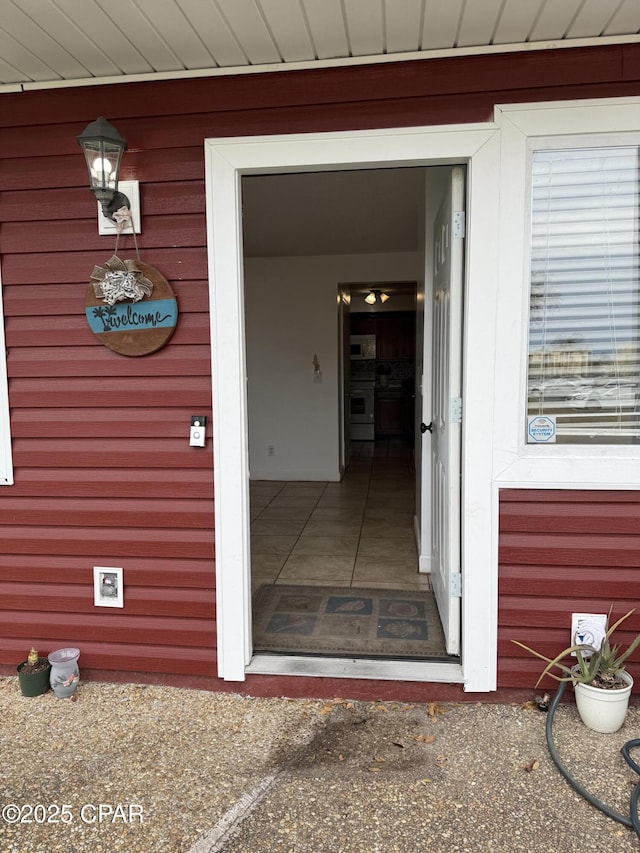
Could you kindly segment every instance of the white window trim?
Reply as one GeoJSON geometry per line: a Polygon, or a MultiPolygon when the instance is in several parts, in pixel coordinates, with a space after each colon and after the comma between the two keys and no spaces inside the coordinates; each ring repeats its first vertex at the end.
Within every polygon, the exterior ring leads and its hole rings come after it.
{"type": "MultiPolygon", "coordinates": [[[[488,124],[332,133],[211,139],[205,141],[208,257],[209,261],[213,383],[218,673],[224,680],[241,681],[255,666],[251,664],[248,465],[241,218],[241,176],[246,174],[375,167],[439,165],[467,162],[468,166],[468,218],[464,382],[465,422],[463,426],[462,561],[463,586],[462,623],[462,666],[453,673],[449,664],[438,670],[449,681],[461,681],[467,691],[494,691],[496,683],[497,611],[496,513],[497,497],[491,486],[493,399],[487,390],[495,357],[493,344],[497,302],[499,136],[495,123],[488,124]]],[[[309,659],[284,659],[271,671],[339,677],[390,678],[388,662],[361,661],[323,661],[323,669],[316,672],[309,659]]],[[[395,675],[406,680],[435,681],[434,664],[415,663],[395,675]]]]}
{"type": "Polygon", "coordinates": [[[525,438],[528,313],[529,309],[529,219],[527,207],[529,195],[529,156],[537,137],[541,140],[566,137],[568,147],[608,144],[628,142],[628,134],[637,134],[640,97],[564,103],[502,106],[496,109],[496,119],[501,127],[502,148],[500,174],[501,185],[499,287],[494,400],[495,410],[494,481],[501,487],[554,488],[640,489],[640,448],[636,445],[527,445],[525,438]]]}
{"type": "Polygon", "coordinates": [[[10,416],[8,392],[8,383],[4,321],[1,268],[0,270],[0,485],[12,485],[14,481],[10,427],[10,416]]]}

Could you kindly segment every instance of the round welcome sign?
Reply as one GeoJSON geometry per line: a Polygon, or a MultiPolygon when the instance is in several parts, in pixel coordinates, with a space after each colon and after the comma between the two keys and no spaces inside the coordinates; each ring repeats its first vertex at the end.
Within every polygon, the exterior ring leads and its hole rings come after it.
{"type": "Polygon", "coordinates": [[[158,270],[138,260],[122,260],[115,255],[102,266],[96,266],[91,274],[85,302],[85,312],[90,329],[105,346],[119,354],[134,357],[148,355],[162,348],[171,337],[177,324],[178,310],[176,298],[168,282],[158,270]]]}

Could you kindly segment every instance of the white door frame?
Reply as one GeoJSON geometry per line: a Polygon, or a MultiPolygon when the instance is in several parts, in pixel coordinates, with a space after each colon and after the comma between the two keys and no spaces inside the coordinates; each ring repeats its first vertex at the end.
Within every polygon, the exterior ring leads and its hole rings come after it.
{"type": "Polygon", "coordinates": [[[497,508],[492,482],[493,397],[491,391],[495,342],[492,333],[497,307],[499,133],[495,123],[467,125],[332,133],[205,139],[206,184],[213,397],[218,675],[225,680],[243,681],[247,672],[421,681],[460,682],[467,691],[487,691],[496,689],[497,635],[497,508]],[[468,183],[464,349],[462,504],[461,556],[463,580],[462,629],[462,664],[310,658],[260,655],[252,659],[246,370],[245,361],[241,186],[242,175],[404,166],[450,165],[467,163],[468,183]]]}

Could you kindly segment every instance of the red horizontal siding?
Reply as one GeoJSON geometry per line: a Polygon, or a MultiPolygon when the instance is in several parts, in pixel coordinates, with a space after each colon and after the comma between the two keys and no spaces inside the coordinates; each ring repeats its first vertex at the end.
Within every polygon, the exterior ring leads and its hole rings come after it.
{"type": "Polygon", "coordinates": [[[136,405],[140,407],[164,405],[179,406],[193,404],[202,407],[210,407],[211,385],[207,377],[198,376],[180,377],[155,375],[146,377],[138,376],[127,376],[126,380],[112,376],[103,376],[99,378],[15,378],[11,383],[12,399],[17,407],[27,406],[47,408],[58,406],[62,398],[66,405],[75,408],[136,405]]]}
{"type": "MultiPolygon", "coordinates": [[[[149,236],[147,232],[151,229],[151,246],[154,240],[161,246],[167,246],[167,241],[158,241],[159,234],[153,235],[160,227],[155,221],[156,216],[170,210],[179,215],[200,214],[200,222],[191,217],[179,225],[180,220],[174,221],[174,229],[171,228],[171,220],[166,216],[163,221],[165,238],[175,233],[175,229],[182,227],[186,232],[191,245],[202,245],[204,226],[201,215],[204,211],[203,205],[202,180],[190,182],[174,182],[163,184],[146,183],[141,194],[141,206],[144,205],[145,217],[144,244],[141,236],[140,246],[146,245],[149,236]]],[[[60,190],[56,188],[48,190],[20,190],[3,192],[0,202],[0,215],[6,223],[23,223],[27,221],[32,223],[20,240],[14,227],[13,233],[18,245],[24,245],[26,236],[43,221],[54,220],[59,213],[60,203],[60,190]]],[[[81,183],[76,189],[72,188],[65,189],[65,203],[82,214],[90,217],[94,226],[93,243],[97,239],[97,208],[81,183]]],[[[67,226],[66,239],[70,242],[76,232],[75,225],[72,232],[67,226]]],[[[131,235],[123,235],[122,241],[127,245],[133,241],[131,235]]],[[[72,179],[77,180],[79,175],[76,169],[72,179]]]]}
{"type": "Polygon", "coordinates": [[[202,498],[213,500],[213,485],[211,471],[208,467],[187,469],[172,469],[169,478],[165,469],[137,469],[134,477],[127,476],[119,467],[114,470],[95,467],[84,470],[77,467],[68,469],[50,468],[38,468],[22,469],[19,480],[11,488],[12,496],[16,498],[27,496],[49,496],[90,497],[99,492],[100,497],[135,497],[139,500],[162,497],[170,499],[189,498],[202,498]]]}
{"type": "MultiPolygon", "coordinates": [[[[146,644],[152,636],[154,644],[167,645],[174,643],[179,646],[192,647],[212,647],[211,621],[213,617],[211,612],[204,613],[201,618],[195,618],[195,613],[187,613],[189,618],[176,618],[176,614],[157,608],[141,611],[129,606],[127,601],[127,615],[115,613],[95,615],[87,609],[80,614],[67,609],[62,612],[47,611],[40,614],[41,619],[45,619],[49,628],[57,634],[67,633],[75,638],[74,642],[78,644],[99,640],[111,634],[126,633],[130,643],[146,644]]],[[[3,615],[3,629],[8,637],[30,640],[33,634],[33,622],[25,619],[23,611],[6,611],[3,615]]]]}
{"type": "MultiPolygon", "coordinates": [[[[44,216],[48,224],[43,235],[41,222],[34,221],[26,223],[18,218],[27,211],[15,211],[15,221],[6,221],[0,229],[0,238],[6,247],[17,254],[34,252],[43,254],[58,251],[74,251],[81,239],[83,248],[102,253],[105,247],[104,238],[98,234],[96,224],[96,209],[92,207],[90,211],[86,211],[87,218],[76,222],[72,231],[66,221],[52,222],[44,216]]],[[[166,195],[150,196],[145,189],[144,200],[145,222],[144,233],[136,238],[141,252],[173,244],[189,247],[201,246],[205,241],[205,222],[200,209],[202,183],[198,182],[193,191],[198,193],[198,212],[184,215],[177,221],[169,215],[156,215],[147,209],[150,205],[157,209],[157,214],[163,214],[172,208],[172,202],[166,195]]],[[[120,245],[129,253],[132,240],[129,235],[123,235],[120,245]]],[[[38,210],[42,213],[38,200],[38,210]]]]}
{"type": "MultiPolygon", "coordinates": [[[[44,156],[42,149],[27,158],[18,153],[15,159],[7,158],[0,159],[0,191],[22,190],[26,186],[34,188],[65,188],[83,186],[82,170],[78,170],[77,149],[66,155],[44,156]]],[[[137,179],[140,174],[144,174],[146,182],[204,181],[204,164],[202,154],[202,145],[187,148],[154,150],[150,149],[128,150],[122,168],[122,179],[137,179]]],[[[92,237],[97,236],[95,229],[92,237]]]]}
{"type": "MultiPolygon", "coordinates": [[[[211,601],[216,577],[211,559],[197,559],[185,554],[182,558],[144,557],[129,557],[127,561],[126,578],[127,583],[140,588],[165,587],[174,590],[180,588],[196,588],[211,601]]],[[[37,583],[54,584],[85,584],[93,582],[92,565],[88,565],[87,558],[70,555],[59,556],[31,554],[27,555],[3,554],[0,558],[0,576],[3,580],[33,585],[37,583]]],[[[105,556],[107,566],[114,564],[111,556],[105,556]]]]}
{"type": "MultiPolygon", "coordinates": [[[[86,115],[96,114],[96,97],[118,124],[128,128],[134,121],[146,127],[147,137],[154,128],[153,122],[162,108],[182,118],[170,124],[179,126],[190,113],[200,114],[202,126],[212,122],[211,116],[237,111],[239,107],[255,113],[280,107],[290,107],[302,111],[309,106],[325,105],[330,108],[420,96],[431,97],[509,90],[512,100],[518,98],[519,91],[541,86],[557,89],[571,85],[587,85],[630,79],[634,59],[638,54],[638,45],[616,46],[497,55],[490,57],[478,56],[375,65],[345,69],[341,68],[196,80],[176,83],[121,84],[102,88],[96,96],[96,90],[82,87],[69,95],[68,91],[52,90],[44,100],[34,92],[13,99],[13,109],[4,111],[0,119],[0,125],[8,132],[14,128],[24,127],[25,146],[32,157],[41,150],[40,125],[49,125],[52,132],[58,122],[71,121],[83,122],[86,115]]],[[[73,151],[75,131],[64,139],[67,151],[73,151]]],[[[16,144],[16,156],[20,156],[20,147],[16,144]]],[[[129,139],[128,129],[122,133],[129,139]]]]}
{"type": "Polygon", "coordinates": [[[595,496],[597,495],[597,502],[622,504],[627,503],[637,503],[637,493],[633,491],[598,490],[597,492],[590,490],[564,489],[503,489],[500,493],[501,499],[507,504],[520,502],[533,503],[541,501],[545,503],[573,503],[580,502],[592,504],[595,496]]]}
{"type": "MultiPolygon", "coordinates": [[[[212,646],[197,648],[187,648],[172,644],[161,645],[121,642],[105,642],[97,641],[82,643],[79,664],[81,675],[86,668],[97,669],[104,675],[111,671],[122,673],[148,673],[207,676],[211,677],[216,675],[216,652],[212,646]]],[[[37,629],[26,645],[34,644],[38,649],[50,649],[74,646],[75,639],[74,634],[65,629],[62,634],[50,633],[41,625],[37,629]]],[[[25,641],[21,638],[7,638],[3,643],[3,654],[12,662],[20,662],[26,659],[25,641]]],[[[152,635],[147,638],[152,641],[152,635]]]]}
{"type": "MultiPolygon", "coordinates": [[[[554,596],[550,589],[545,596],[533,599],[529,596],[509,596],[502,609],[500,623],[502,627],[516,627],[520,630],[543,629],[554,628],[563,633],[565,640],[570,639],[570,630],[571,620],[566,620],[567,606],[572,608],[571,612],[589,612],[608,613],[610,606],[614,605],[614,619],[634,608],[637,604],[627,597],[621,599],[609,594],[609,589],[604,596],[601,590],[590,596],[578,587],[573,596],[567,597],[554,596]],[[531,606],[535,604],[535,609],[531,606]]],[[[637,616],[627,622],[624,630],[633,635],[635,625],[640,633],[640,611],[637,616]]],[[[620,630],[620,636],[623,637],[624,631],[620,630]]]]}
{"type": "MultiPolygon", "coordinates": [[[[188,447],[189,426],[192,414],[211,415],[208,276],[205,245],[202,142],[196,148],[136,151],[127,156],[128,177],[140,178],[144,230],[137,240],[143,260],[156,267],[170,281],[179,305],[178,328],[165,348],[145,358],[125,358],[106,349],[88,329],[83,308],[91,271],[114,253],[114,240],[97,234],[95,201],[85,187],[84,168],[73,149],[62,156],[30,156],[24,128],[15,127],[13,140],[20,140],[15,159],[0,159],[0,236],[15,478],[15,486],[0,490],[0,664],[19,662],[32,643],[43,651],[72,644],[81,647],[81,668],[214,677],[216,672],[213,465],[210,428],[206,449],[188,447]],[[124,608],[95,608],[93,600],[93,566],[119,566],[124,570],[124,608]],[[61,216],[62,193],[66,217],[61,216]]],[[[120,256],[135,257],[133,239],[127,234],[120,239],[120,256]]]]}
{"type": "Polygon", "coordinates": [[[617,566],[586,566],[582,563],[573,566],[528,564],[525,572],[522,565],[505,563],[500,564],[500,594],[512,596],[524,596],[528,601],[530,597],[545,597],[551,585],[556,595],[564,597],[574,597],[577,589],[591,589],[598,590],[606,572],[607,593],[618,598],[627,598],[633,601],[640,601],[640,573],[635,567],[625,568],[617,566]]]}
{"type": "Polygon", "coordinates": [[[537,533],[548,532],[601,534],[636,533],[640,530],[640,505],[632,502],[622,503],[594,500],[590,502],[550,502],[505,504],[500,520],[500,531],[533,532],[537,533]]]}
{"type": "MultiPolygon", "coordinates": [[[[86,555],[88,565],[100,565],[101,555],[182,557],[186,554],[197,559],[213,558],[213,539],[210,530],[189,529],[180,531],[161,529],[138,530],[120,527],[106,529],[98,527],[32,527],[16,524],[0,528],[0,540],[5,554],[51,554],[86,555]]],[[[74,519],[66,518],[67,525],[74,519]]]]}
{"type": "MultiPolygon", "coordinates": [[[[188,437],[182,440],[175,439],[137,438],[129,440],[124,447],[117,439],[16,439],[13,443],[13,454],[14,464],[20,467],[30,465],[41,467],[100,468],[111,465],[120,469],[125,477],[136,478],[133,473],[127,474],[127,468],[132,472],[140,468],[198,468],[207,463],[212,466],[211,451],[185,446],[188,437]]],[[[207,407],[200,399],[192,407],[195,415],[207,407]]],[[[99,482],[95,489],[99,492],[99,482]]]]}
{"type": "Polygon", "coordinates": [[[638,45],[630,44],[632,45],[624,45],[622,51],[622,77],[626,80],[638,80],[640,77],[640,50],[638,50],[638,45]]]}
{"type": "MultiPolygon", "coordinates": [[[[138,588],[127,583],[125,595],[126,609],[119,614],[122,618],[117,619],[110,613],[111,623],[124,631],[132,616],[182,616],[214,620],[214,597],[211,590],[207,599],[199,589],[138,588]]],[[[13,610],[24,610],[25,596],[29,602],[30,613],[86,613],[99,622],[105,615],[104,607],[96,611],[93,601],[93,588],[85,583],[81,585],[65,584],[42,584],[10,583],[0,583],[3,605],[7,613],[13,610]]],[[[26,621],[24,613],[21,618],[26,621]]]]}
{"type": "MultiPolygon", "coordinates": [[[[613,620],[638,606],[640,598],[640,493],[634,492],[508,489],[500,492],[499,575],[498,682],[501,687],[533,687],[545,664],[510,642],[517,639],[551,658],[570,644],[571,615],[575,612],[607,613],[613,605],[613,620]]],[[[616,634],[616,641],[626,645],[640,630],[640,609],[616,634]]],[[[640,688],[640,653],[634,653],[628,667],[640,688]]],[[[555,683],[549,678],[544,686],[551,687],[555,683]]]]}
{"type": "MultiPolygon", "coordinates": [[[[518,628],[501,628],[498,633],[498,653],[500,662],[499,673],[499,686],[518,687],[533,689],[545,666],[545,663],[514,644],[513,640],[519,641],[552,659],[562,650],[570,645],[570,632],[568,628],[555,631],[518,628]]],[[[640,679],[640,663],[635,657],[628,662],[627,667],[636,684],[640,679]]],[[[618,640],[623,646],[632,640],[635,634],[621,631],[618,640]]],[[[548,689],[555,690],[557,683],[552,677],[546,676],[541,685],[548,689]]],[[[568,657],[566,661],[569,665],[572,659],[568,657]]],[[[633,692],[638,693],[637,686],[633,692]]]]}
{"type": "Polygon", "coordinates": [[[639,544],[636,537],[601,535],[555,534],[545,534],[528,531],[524,533],[502,533],[500,537],[500,547],[502,558],[508,562],[526,564],[549,563],[553,565],[585,566],[605,566],[609,565],[633,567],[640,567],[640,555],[639,544]]]}
{"type": "MultiPolygon", "coordinates": [[[[81,282],[88,286],[90,275],[96,264],[102,264],[113,255],[114,243],[104,244],[101,252],[76,251],[58,256],[54,253],[37,252],[22,254],[7,254],[3,267],[3,278],[12,284],[26,284],[31,285],[70,282],[74,283],[81,282]]],[[[145,255],[143,260],[155,267],[171,282],[183,280],[199,280],[206,281],[208,277],[206,254],[203,248],[182,248],[154,249],[152,254],[145,255]]],[[[84,298],[85,290],[78,289],[79,309],[84,316],[84,298]]],[[[134,250],[130,249],[123,254],[135,256],[134,250]]]]}
{"type": "Polygon", "coordinates": [[[210,529],[213,518],[213,508],[208,500],[175,499],[169,503],[166,499],[110,498],[14,497],[9,505],[0,502],[0,526],[18,523],[27,526],[67,526],[72,519],[74,526],[78,527],[139,528],[162,528],[164,533],[173,528],[196,528],[210,529]]]}
{"type": "MultiPolygon", "coordinates": [[[[18,438],[33,438],[84,437],[89,435],[95,438],[125,437],[138,438],[145,438],[149,436],[150,428],[149,423],[134,410],[121,407],[105,409],[89,409],[80,420],[75,411],[66,409],[27,409],[17,410],[12,417],[12,435],[18,438]]],[[[184,425],[189,423],[189,410],[182,408],[157,409],[154,418],[153,432],[168,437],[184,439],[188,432],[184,425]]]]}
{"type": "MultiPolygon", "coordinates": [[[[106,348],[99,346],[92,347],[69,347],[60,358],[54,348],[43,347],[31,350],[15,349],[8,354],[8,374],[10,378],[35,377],[67,377],[72,368],[76,377],[102,377],[113,357],[106,348]]],[[[208,346],[183,346],[174,351],[163,360],[149,356],[145,360],[130,358],[119,374],[125,376],[171,376],[207,376],[210,372],[210,352],[208,346]]],[[[118,409],[120,417],[128,410],[118,409]]],[[[163,412],[165,419],[169,417],[171,413],[163,412]]],[[[112,419],[114,427],[117,422],[114,416],[112,419]]],[[[27,417],[34,411],[29,409],[27,417]]]]}
{"type": "MultiPolygon", "coordinates": [[[[640,45],[627,45],[283,73],[2,94],[0,153],[0,241],[16,484],[0,492],[0,605],[10,616],[0,624],[0,665],[21,661],[32,641],[42,649],[80,644],[82,667],[102,671],[216,678],[212,435],[205,450],[187,446],[190,415],[211,413],[211,397],[203,141],[206,137],[473,122],[491,119],[495,103],[640,94],[640,45]],[[167,346],[152,356],[130,360],[105,349],[88,329],[83,308],[91,270],[113,254],[114,240],[97,235],[95,201],[85,187],[85,169],[74,136],[99,113],[107,116],[130,141],[121,178],[139,179],[144,225],[138,242],[143,260],[159,269],[172,285],[180,310],[178,326],[167,346]],[[126,608],[113,614],[92,606],[92,566],[123,566],[126,608]],[[47,138],[47,154],[42,154],[43,127],[47,138]]],[[[610,572],[607,593],[620,602],[636,595],[638,561],[634,527],[637,502],[609,494],[529,495],[503,492],[500,592],[500,678],[505,685],[529,684],[537,664],[512,651],[510,631],[562,632],[566,608],[585,601],[579,580],[610,572]],[[527,606],[543,601],[557,602],[528,617],[527,606]],[[608,502],[609,526],[600,517],[597,501],[608,502]]],[[[272,680],[274,693],[345,688],[370,695],[370,684],[306,679],[301,689],[285,678],[272,680]]],[[[414,697],[423,687],[395,685],[394,697],[414,697]]],[[[135,256],[131,236],[120,239],[120,255],[135,256]]]]}

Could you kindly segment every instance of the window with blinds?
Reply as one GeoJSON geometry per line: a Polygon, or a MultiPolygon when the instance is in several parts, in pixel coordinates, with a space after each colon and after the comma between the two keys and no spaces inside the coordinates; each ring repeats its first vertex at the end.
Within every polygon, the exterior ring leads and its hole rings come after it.
{"type": "MultiPolygon", "coordinates": [[[[636,146],[603,148],[535,151],[532,164],[531,271],[528,365],[528,420],[554,423],[556,443],[631,444],[640,441],[639,389],[640,351],[639,240],[639,150],[636,146]]],[[[529,429],[526,440],[533,441],[529,429]]]]}

